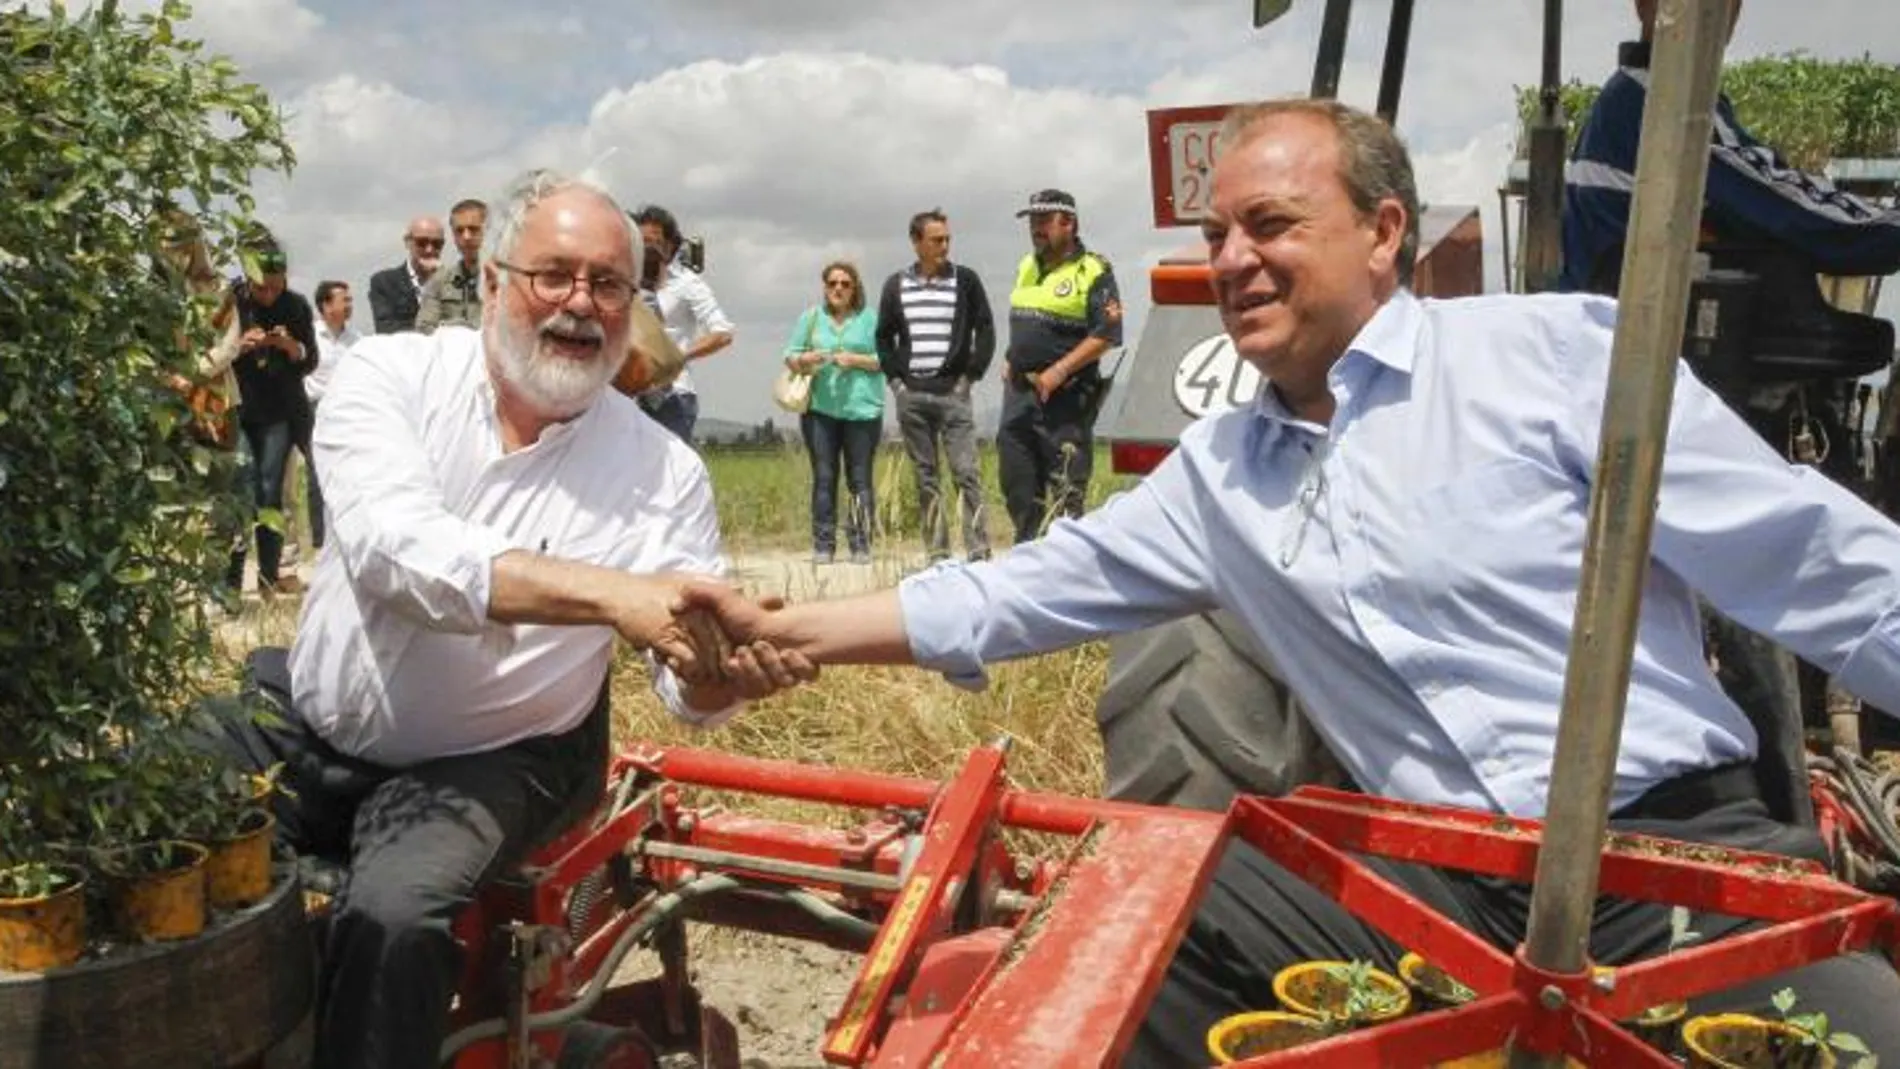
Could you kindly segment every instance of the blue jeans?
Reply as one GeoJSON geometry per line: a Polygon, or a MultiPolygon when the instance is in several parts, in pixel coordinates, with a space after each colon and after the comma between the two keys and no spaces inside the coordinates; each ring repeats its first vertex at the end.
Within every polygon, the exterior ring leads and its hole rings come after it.
{"type": "MultiPolygon", "coordinates": [[[[265,423],[243,422],[241,426],[252,457],[250,468],[252,500],[256,509],[276,511],[280,525],[284,508],[283,493],[284,474],[296,429],[292,421],[265,423]]],[[[258,574],[260,586],[273,586],[277,583],[283,543],[282,531],[261,521],[254,525],[258,556],[258,574]]]]}
{"type": "Polygon", "coordinates": [[[875,454],[882,428],[882,419],[846,420],[810,411],[801,416],[801,429],[812,468],[812,528],[814,553],[828,555],[836,551],[836,506],[838,474],[842,455],[849,492],[845,529],[848,547],[853,554],[869,553],[874,505],[872,478],[875,454]]]}
{"type": "Polygon", "coordinates": [[[669,390],[641,395],[638,400],[642,408],[654,419],[686,443],[693,444],[693,432],[699,410],[699,404],[696,394],[669,390]]]}

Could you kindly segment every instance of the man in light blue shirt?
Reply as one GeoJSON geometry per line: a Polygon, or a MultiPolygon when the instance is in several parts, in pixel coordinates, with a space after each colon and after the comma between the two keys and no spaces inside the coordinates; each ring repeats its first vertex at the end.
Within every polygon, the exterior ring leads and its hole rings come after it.
{"type": "MultiPolygon", "coordinates": [[[[1535,817],[1544,816],[1607,379],[1616,305],[1602,297],[1556,296],[1419,301],[1404,288],[1416,250],[1417,194],[1403,145],[1378,119],[1329,101],[1287,101],[1238,109],[1228,118],[1205,230],[1223,322],[1237,349],[1271,384],[1252,406],[1196,423],[1171,458],[1134,490],[990,564],[939,566],[879,595],[766,611],[708,587],[689,600],[717,611],[731,637],[798,651],[818,662],[916,662],[967,686],[981,686],[984,665],[1220,607],[1242,619],[1310,708],[1312,722],[1361,789],[1377,795],[1535,817]]],[[[1702,654],[1696,591],[1741,623],[1775,637],[1880,706],[1900,709],[1900,529],[1826,479],[1782,460],[1686,371],[1679,376],[1612,804],[1616,829],[1820,859],[1819,838],[1771,819],[1753,780],[1756,734],[1712,678],[1702,654]]],[[[1130,1055],[1131,1064],[1199,1064],[1205,1029],[1224,1014],[1269,1006],[1275,969],[1302,958],[1366,958],[1389,968],[1402,949],[1246,846],[1225,856],[1130,1055]]],[[[1881,959],[1857,954],[1701,1000],[1696,1007],[1761,1006],[1784,985],[1884,1054],[1900,1053],[1900,979],[1881,959]]],[[[1500,947],[1522,941],[1529,895],[1525,886],[1377,861],[1375,868],[1500,947]]],[[[1592,956],[1611,965],[1664,951],[1670,938],[1666,907],[1605,900],[1595,920],[1592,956]]],[[[1747,926],[1734,918],[1695,916],[1693,929],[1712,939],[1747,926]]]]}

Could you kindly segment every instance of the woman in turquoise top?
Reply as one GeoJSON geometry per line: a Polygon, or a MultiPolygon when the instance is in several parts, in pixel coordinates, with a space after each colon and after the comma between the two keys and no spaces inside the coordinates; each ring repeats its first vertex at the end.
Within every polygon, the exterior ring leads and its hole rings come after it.
{"type": "Polygon", "coordinates": [[[875,342],[876,312],[868,308],[858,269],[848,262],[833,262],[823,269],[824,298],[799,318],[785,352],[786,366],[813,374],[808,412],[801,417],[801,429],[812,467],[812,520],[814,563],[829,563],[835,557],[837,479],[841,454],[850,493],[844,531],[853,563],[869,563],[874,503],[872,476],[876,449],[881,436],[885,381],[878,361],[875,342]]]}

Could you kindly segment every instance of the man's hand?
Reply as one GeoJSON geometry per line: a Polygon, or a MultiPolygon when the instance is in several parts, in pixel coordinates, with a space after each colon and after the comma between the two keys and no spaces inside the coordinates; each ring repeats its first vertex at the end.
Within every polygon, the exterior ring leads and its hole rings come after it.
{"type": "Polygon", "coordinates": [[[240,347],[247,350],[266,344],[269,339],[269,335],[263,328],[254,326],[243,332],[240,341],[240,347]]]}
{"type": "Polygon", "coordinates": [[[626,576],[626,586],[613,594],[613,626],[622,639],[635,648],[650,651],[689,683],[710,680],[728,658],[730,650],[716,625],[690,619],[686,614],[676,614],[675,606],[687,584],[730,590],[713,577],[676,573],[656,576],[626,576]]]}
{"type": "Polygon", "coordinates": [[[732,587],[716,583],[694,582],[685,584],[672,606],[675,618],[691,638],[699,666],[696,677],[687,677],[695,686],[692,703],[701,707],[724,705],[738,699],[759,699],[817,678],[819,669],[797,650],[781,650],[763,636],[771,632],[772,616],[784,607],[784,599],[768,596],[754,602],[732,587]]]}
{"type": "Polygon", "coordinates": [[[1067,375],[1061,370],[1060,365],[1053,365],[1028,377],[1036,393],[1039,403],[1046,404],[1049,400],[1063,385],[1067,380],[1067,375]]]}
{"type": "Polygon", "coordinates": [[[958,377],[953,385],[953,395],[960,400],[969,400],[974,383],[968,378],[958,377]]]}

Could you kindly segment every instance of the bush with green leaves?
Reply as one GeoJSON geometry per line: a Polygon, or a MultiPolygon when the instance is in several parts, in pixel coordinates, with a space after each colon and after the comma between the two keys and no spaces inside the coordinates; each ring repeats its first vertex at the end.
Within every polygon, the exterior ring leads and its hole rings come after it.
{"type": "MultiPolygon", "coordinates": [[[[1794,166],[1817,171],[1831,159],[1888,158],[1900,155],[1900,66],[1864,58],[1848,60],[1823,60],[1799,51],[1737,62],[1724,67],[1721,86],[1734,104],[1739,121],[1753,135],[1778,149],[1794,166]]],[[[1600,87],[1573,80],[1562,86],[1560,98],[1567,126],[1567,144],[1572,146],[1600,87]]],[[[1516,88],[1521,131],[1527,130],[1539,111],[1540,91],[1534,86],[1516,88]]],[[[1525,157],[1529,141],[1519,138],[1517,157],[1525,157]]]]}
{"type": "Polygon", "coordinates": [[[237,237],[251,221],[250,176],[293,163],[279,116],[260,89],[243,81],[235,65],[179,35],[189,8],[173,0],[152,14],[128,15],[112,0],[102,0],[78,15],[55,3],[46,13],[0,11],[0,242],[0,662],[0,872],[50,858],[61,845],[100,848],[183,831],[176,801],[207,767],[183,739],[183,714],[208,681],[211,631],[204,608],[227,558],[235,495],[228,456],[200,446],[181,429],[188,408],[169,382],[195,373],[196,355],[209,347],[216,294],[195,297],[159,254],[190,230],[203,237],[215,262],[230,262],[237,237]]]}

